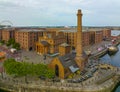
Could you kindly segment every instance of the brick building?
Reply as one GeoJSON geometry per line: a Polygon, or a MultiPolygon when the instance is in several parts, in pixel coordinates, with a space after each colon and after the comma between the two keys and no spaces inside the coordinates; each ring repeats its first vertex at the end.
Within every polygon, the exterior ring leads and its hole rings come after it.
{"type": "Polygon", "coordinates": [[[64,34],[60,32],[61,33],[56,34],[48,32],[44,32],[44,34],[41,38],[40,36],[38,42],[36,42],[36,52],[40,54],[42,54],[53,53],[51,54],[58,52],[59,48],[59,45],[66,42],[66,40],[64,34]]]}
{"type": "Polygon", "coordinates": [[[53,69],[55,71],[55,75],[58,76],[58,77],[63,79],[66,78],[72,73],[76,72],[78,69],[79,71],[79,69],[74,59],[75,59],[76,54],[74,53],[70,53],[68,54],[54,58],[50,63],[48,66],[49,66],[49,68],[53,69]]]}
{"type": "Polygon", "coordinates": [[[103,38],[103,31],[95,31],[95,44],[98,43],[102,42],[103,38]]]}
{"type": "Polygon", "coordinates": [[[90,45],[90,32],[85,30],[85,31],[82,32],[82,44],[83,46],[87,46],[90,45]]]}
{"type": "Polygon", "coordinates": [[[76,37],[77,33],[76,35],[77,30],[73,29],[68,29],[64,30],[60,30],[58,31],[63,32],[66,38],[67,44],[68,44],[72,47],[70,48],[75,48],[76,46],[76,37]]]}
{"type": "Polygon", "coordinates": [[[66,43],[61,43],[63,44],[59,45],[59,52],[61,56],[65,55],[69,53],[70,53],[71,49],[70,45],[69,45],[66,43]]]}
{"type": "MultiPolygon", "coordinates": [[[[77,38],[77,32],[76,28],[72,29],[74,28],[71,29],[67,30],[69,29],[65,30],[59,30],[63,32],[64,32],[64,33],[66,37],[67,42],[71,47],[75,48],[77,44],[76,42],[77,40],[76,36],[77,38]]],[[[82,30],[82,45],[84,46],[88,46],[90,43],[90,32],[85,30],[82,30]]]]}
{"type": "Polygon", "coordinates": [[[104,38],[109,39],[111,38],[111,30],[109,29],[102,29],[94,28],[96,29],[92,29],[88,30],[90,31],[90,36],[89,34],[90,38],[89,41],[90,39],[90,44],[96,44],[102,42],[104,38]]]}
{"type": "Polygon", "coordinates": [[[2,41],[3,39],[6,43],[10,38],[14,38],[14,33],[15,29],[13,28],[4,28],[6,29],[2,29],[2,41]]]}
{"type": "Polygon", "coordinates": [[[109,38],[107,39],[111,38],[111,30],[109,29],[105,29],[101,30],[103,31],[103,38],[109,38]]]}
{"type": "Polygon", "coordinates": [[[19,43],[22,49],[29,50],[27,51],[31,50],[35,50],[35,44],[38,40],[38,36],[39,37],[43,36],[43,31],[45,30],[33,29],[17,29],[15,32],[15,41],[19,43]]]}
{"type": "Polygon", "coordinates": [[[95,44],[95,31],[90,31],[90,33],[89,38],[90,36],[89,41],[90,46],[91,45],[95,44]]]}

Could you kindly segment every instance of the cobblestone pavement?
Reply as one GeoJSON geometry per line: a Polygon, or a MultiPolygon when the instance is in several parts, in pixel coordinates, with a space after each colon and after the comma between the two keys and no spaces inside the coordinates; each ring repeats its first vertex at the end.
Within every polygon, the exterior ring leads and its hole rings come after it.
{"type": "Polygon", "coordinates": [[[33,51],[28,51],[22,50],[20,53],[20,55],[18,59],[16,60],[21,61],[23,61],[33,63],[43,63],[47,64],[53,59],[50,57],[46,57],[45,61],[44,58],[44,56],[42,55],[37,54],[37,52],[33,51]]]}
{"type": "Polygon", "coordinates": [[[13,53],[10,51],[10,48],[8,48],[5,46],[0,46],[0,51],[2,51],[6,52],[6,57],[9,58],[14,58],[18,61],[28,62],[33,63],[43,63],[47,64],[53,59],[50,57],[46,57],[46,58],[45,60],[43,55],[36,54],[38,53],[34,51],[29,51],[21,50],[17,52],[13,53]]]}

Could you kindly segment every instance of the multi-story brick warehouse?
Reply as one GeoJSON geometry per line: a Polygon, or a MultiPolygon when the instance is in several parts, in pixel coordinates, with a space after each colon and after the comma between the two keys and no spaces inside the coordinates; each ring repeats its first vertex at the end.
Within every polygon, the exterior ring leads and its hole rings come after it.
{"type": "Polygon", "coordinates": [[[45,32],[44,31],[44,36],[43,37],[39,37],[39,40],[36,44],[36,52],[40,54],[54,53],[58,52],[59,49],[59,45],[66,42],[66,40],[64,34],[62,33],[61,32],[55,35],[55,34],[48,32],[49,33],[45,32]]]}
{"type": "MultiPolygon", "coordinates": [[[[93,44],[100,43],[103,39],[104,37],[109,38],[111,37],[111,30],[107,29],[95,29],[87,30],[89,29],[85,30],[81,30],[83,31],[82,34],[82,44],[83,46],[87,46],[93,44]]],[[[76,29],[74,28],[70,28],[72,29],[59,30],[63,32],[64,32],[64,33],[66,37],[67,43],[72,47],[76,47],[76,39],[77,35],[76,37],[77,33],[76,35],[76,29]]]]}
{"type": "Polygon", "coordinates": [[[90,29],[90,44],[94,44],[99,43],[105,38],[108,38],[106,39],[111,38],[111,30],[109,29],[90,29]]]}
{"type": "Polygon", "coordinates": [[[82,34],[82,44],[83,46],[87,46],[90,45],[90,31],[83,31],[82,34]]]}
{"type": "Polygon", "coordinates": [[[36,29],[19,29],[15,31],[15,41],[19,43],[20,43],[21,48],[27,50],[34,50],[35,48],[35,42],[39,41],[38,40],[38,36],[39,37],[43,36],[43,31],[45,30],[40,29],[42,30],[36,29]]]}
{"type": "Polygon", "coordinates": [[[90,39],[89,38],[90,43],[88,44],[92,45],[95,44],[95,31],[90,31],[90,37],[89,35],[90,39]]]}
{"type": "Polygon", "coordinates": [[[60,32],[63,32],[66,38],[67,44],[68,44],[72,47],[71,48],[73,47],[74,49],[76,46],[76,35],[77,37],[76,31],[78,30],[72,29],[67,29],[65,30],[60,30],[60,32]]]}
{"type": "Polygon", "coordinates": [[[95,31],[95,44],[98,43],[102,42],[103,38],[103,31],[95,31]]]}
{"type": "MultiPolygon", "coordinates": [[[[28,50],[30,50],[30,48],[34,50],[35,48],[35,46],[31,44],[34,44],[36,40],[37,41],[38,41],[38,37],[43,35],[44,31],[47,31],[48,36],[50,36],[54,38],[58,33],[59,35],[61,31],[63,32],[66,38],[67,43],[72,47],[74,47],[75,49],[76,45],[76,28],[39,28],[41,29],[35,28],[9,28],[5,29],[1,29],[0,39],[7,41],[11,38],[15,38],[16,42],[20,43],[22,48],[28,50]],[[32,30],[36,30],[35,32],[32,30]],[[37,32],[38,31],[40,32],[37,32]],[[30,38],[31,37],[33,38],[30,38]]],[[[107,37],[111,37],[111,30],[107,29],[92,29],[88,31],[84,31],[83,29],[82,37],[83,41],[82,42],[83,46],[86,46],[92,44],[101,42],[104,37],[109,38],[107,37]],[[101,30],[103,32],[101,33],[97,32],[97,30],[101,30]],[[99,34],[101,35],[98,35],[99,34]]]]}
{"type": "Polygon", "coordinates": [[[10,38],[14,38],[14,30],[16,29],[12,28],[4,28],[6,29],[2,29],[2,40],[6,41],[5,42],[9,40],[10,38]]]}
{"type": "Polygon", "coordinates": [[[110,38],[111,36],[111,30],[109,29],[103,29],[103,38],[110,38]]]}
{"type": "MultiPolygon", "coordinates": [[[[71,29],[67,30],[59,30],[63,32],[64,32],[64,33],[66,37],[67,42],[71,47],[75,48],[77,43],[76,44],[77,38],[76,39],[77,35],[76,31],[77,33],[76,29],[71,29]]],[[[82,45],[85,46],[89,45],[90,43],[90,32],[85,30],[81,30],[83,31],[82,34],[82,45]]]]}

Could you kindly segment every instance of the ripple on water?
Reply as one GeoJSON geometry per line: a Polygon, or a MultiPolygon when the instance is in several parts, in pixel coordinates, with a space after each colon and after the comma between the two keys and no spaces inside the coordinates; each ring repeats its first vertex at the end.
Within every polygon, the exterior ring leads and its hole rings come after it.
{"type": "Polygon", "coordinates": [[[118,86],[118,88],[114,91],[116,92],[120,92],[120,86],[118,86]]]}
{"type": "MultiPolygon", "coordinates": [[[[117,53],[111,56],[110,57],[107,53],[105,56],[101,57],[101,61],[106,62],[104,63],[109,63],[115,66],[120,67],[120,44],[118,45],[119,51],[117,53]]],[[[115,92],[120,92],[120,83],[117,88],[116,87],[115,92]]]]}

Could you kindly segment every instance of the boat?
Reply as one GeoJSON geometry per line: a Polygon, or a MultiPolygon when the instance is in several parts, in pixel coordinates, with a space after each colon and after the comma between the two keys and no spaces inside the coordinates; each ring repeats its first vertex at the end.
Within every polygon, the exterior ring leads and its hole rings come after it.
{"type": "Polygon", "coordinates": [[[108,54],[111,55],[115,54],[117,51],[118,53],[118,49],[119,50],[117,46],[112,46],[108,47],[108,54]]]}

